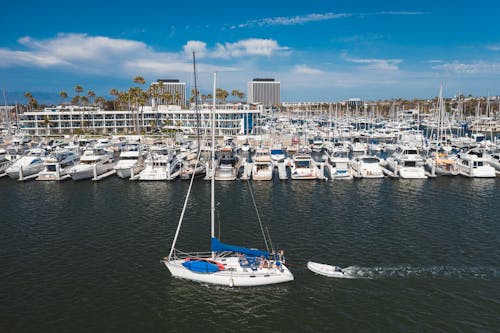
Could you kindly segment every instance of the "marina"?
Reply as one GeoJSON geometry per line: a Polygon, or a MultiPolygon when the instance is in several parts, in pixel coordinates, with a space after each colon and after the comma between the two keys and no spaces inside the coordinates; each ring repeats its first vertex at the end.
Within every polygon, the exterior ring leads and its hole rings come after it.
{"type": "MultiPolygon", "coordinates": [[[[184,330],[216,328],[222,323],[228,327],[245,326],[250,329],[293,331],[297,328],[314,331],[346,330],[393,331],[420,329],[425,331],[454,330],[458,320],[463,330],[488,330],[496,325],[498,314],[497,299],[499,284],[498,248],[499,178],[472,179],[458,176],[415,180],[371,179],[367,181],[250,181],[261,218],[268,222],[276,246],[285,248],[288,267],[295,277],[294,281],[277,286],[252,289],[208,286],[172,278],[161,261],[168,253],[188,186],[184,181],[136,182],[110,177],[98,183],[88,181],[42,182],[34,181],[19,183],[7,178],[0,179],[2,220],[0,234],[2,238],[0,295],[9,295],[9,303],[1,302],[2,326],[9,331],[137,331],[184,330]],[[334,279],[317,275],[307,269],[305,264],[310,260],[342,267],[352,278],[334,279]],[[189,314],[194,312],[201,319],[193,323],[189,314]],[[214,312],[224,314],[215,318],[210,315],[214,312]]],[[[246,183],[221,181],[215,183],[219,204],[215,217],[226,221],[220,238],[225,243],[259,247],[258,226],[246,183]]],[[[207,208],[209,204],[210,183],[198,177],[194,184],[178,246],[181,250],[210,248],[207,208]]]]}

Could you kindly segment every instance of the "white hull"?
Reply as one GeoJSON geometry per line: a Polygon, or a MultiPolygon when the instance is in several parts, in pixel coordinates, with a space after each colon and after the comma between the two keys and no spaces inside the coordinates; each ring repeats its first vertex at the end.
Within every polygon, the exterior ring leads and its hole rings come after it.
{"type": "Polygon", "coordinates": [[[270,285],[280,283],[289,282],[294,280],[294,278],[290,271],[284,265],[282,270],[275,268],[259,268],[255,271],[250,269],[233,271],[231,270],[224,270],[213,273],[199,273],[191,271],[183,266],[184,259],[177,259],[179,260],[163,261],[165,265],[169,270],[173,277],[195,281],[197,282],[224,286],[233,287],[246,287],[270,285]]]}
{"type": "MultiPolygon", "coordinates": [[[[34,175],[38,173],[44,169],[43,162],[39,164],[27,166],[23,166],[22,171],[23,177],[26,177],[34,175]]],[[[20,177],[20,173],[19,175],[20,168],[16,167],[9,167],[6,171],[7,174],[10,178],[15,179],[19,179],[20,177]]]]}
{"type": "Polygon", "coordinates": [[[307,264],[307,268],[313,272],[317,274],[318,274],[330,277],[341,278],[345,278],[347,277],[345,273],[337,266],[322,264],[309,261],[307,264]]]}
{"type": "Polygon", "coordinates": [[[252,179],[255,180],[261,180],[266,181],[272,180],[273,173],[273,169],[272,165],[268,165],[263,167],[260,167],[256,164],[254,164],[252,172],[252,179]]]}
{"type": "MultiPolygon", "coordinates": [[[[69,174],[73,180],[81,180],[94,178],[94,165],[85,165],[79,164],[71,169],[69,174]]],[[[102,164],[96,164],[96,175],[98,176],[103,174],[113,169],[114,165],[111,163],[106,163],[102,164]]]]}
{"type": "Polygon", "coordinates": [[[317,179],[317,177],[314,169],[312,169],[306,168],[308,169],[298,168],[294,169],[292,168],[291,174],[291,178],[295,180],[312,180],[317,179]]]}
{"type": "Polygon", "coordinates": [[[64,168],[60,169],[59,173],[56,171],[47,171],[45,170],[39,173],[38,177],[35,179],[38,181],[58,181],[64,179],[68,176],[69,176],[69,172],[72,167],[71,166],[64,168]]]}
{"type": "Polygon", "coordinates": [[[218,181],[224,181],[226,180],[231,181],[236,180],[237,176],[237,170],[235,167],[222,165],[224,166],[218,166],[215,172],[215,180],[218,181]]]}
{"type": "Polygon", "coordinates": [[[131,177],[132,175],[132,168],[133,170],[134,175],[138,175],[144,168],[144,165],[138,165],[137,162],[130,166],[118,166],[118,165],[115,167],[116,173],[119,177],[123,179],[127,179],[131,177]]]}
{"type": "Polygon", "coordinates": [[[474,169],[464,168],[460,167],[460,175],[472,178],[492,178],[496,177],[496,173],[494,168],[490,166],[486,167],[478,168],[474,169]]]}
{"type": "Polygon", "coordinates": [[[422,167],[402,167],[398,169],[400,178],[407,179],[426,179],[427,177],[425,173],[425,169],[422,167]]]}

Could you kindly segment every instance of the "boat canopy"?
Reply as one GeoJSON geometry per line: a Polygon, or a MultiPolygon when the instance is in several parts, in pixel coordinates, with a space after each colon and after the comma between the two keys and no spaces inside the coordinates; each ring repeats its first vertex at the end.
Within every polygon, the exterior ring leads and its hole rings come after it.
{"type": "Polygon", "coordinates": [[[245,254],[245,255],[257,257],[263,256],[263,257],[267,258],[270,256],[269,252],[265,251],[261,251],[256,249],[251,249],[222,243],[219,239],[215,238],[211,238],[211,250],[215,252],[221,252],[228,251],[245,254]]]}

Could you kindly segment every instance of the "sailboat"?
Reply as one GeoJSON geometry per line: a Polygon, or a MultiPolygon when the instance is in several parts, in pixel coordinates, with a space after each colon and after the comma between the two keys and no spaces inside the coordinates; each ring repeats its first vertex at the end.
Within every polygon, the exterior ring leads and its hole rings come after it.
{"type": "MultiPolygon", "coordinates": [[[[202,283],[234,287],[247,287],[267,285],[288,282],[294,279],[293,275],[285,265],[285,259],[283,251],[270,251],[262,223],[261,228],[267,248],[266,251],[238,246],[225,244],[215,237],[215,179],[214,175],[215,157],[215,97],[213,98],[212,124],[211,167],[210,173],[211,181],[211,251],[203,254],[198,252],[191,254],[178,251],[175,246],[180,230],[184,213],[186,208],[194,178],[191,179],[183,210],[181,214],[170,252],[162,261],[174,278],[180,278],[202,283]]],[[[214,74],[214,96],[216,84],[216,74],[214,74]]]]}

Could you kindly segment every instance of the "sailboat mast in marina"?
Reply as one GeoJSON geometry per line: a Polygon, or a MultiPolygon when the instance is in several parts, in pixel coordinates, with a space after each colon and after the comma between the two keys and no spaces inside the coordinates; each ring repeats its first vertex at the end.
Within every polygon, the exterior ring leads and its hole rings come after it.
{"type": "MultiPolygon", "coordinates": [[[[162,260],[165,265],[174,277],[203,283],[233,287],[245,287],[268,285],[292,281],[294,277],[286,266],[283,251],[275,251],[269,248],[266,240],[266,251],[226,244],[222,243],[215,235],[215,179],[214,175],[215,165],[215,142],[216,74],[214,76],[211,146],[211,167],[210,171],[211,181],[211,204],[210,208],[211,224],[211,251],[203,253],[185,253],[177,250],[175,246],[181,227],[182,221],[193,181],[191,180],[169,255],[162,260]]],[[[261,230],[264,230],[261,223],[261,230]]]]}

